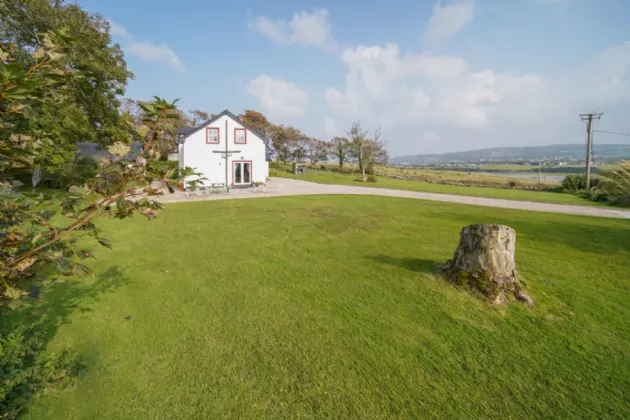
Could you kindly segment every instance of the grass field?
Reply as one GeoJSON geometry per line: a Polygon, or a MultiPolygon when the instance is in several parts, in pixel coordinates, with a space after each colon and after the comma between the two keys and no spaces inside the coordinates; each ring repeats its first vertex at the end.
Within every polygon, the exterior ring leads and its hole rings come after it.
{"type": "Polygon", "coordinates": [[[512,176],[508,173],[502,174],[505,176],[481,174],[476,172],[464,171],[458,171],[438,169],[412,168],[400,168],[384,166],[379,166],[376,170],[377,173],[389,175],[399,175],[411,177],[422,177],[437,180],[446,180],[456,182],[475,184],[481,184],[489,186],[498,186],[503,187],[507,186],[511,183],[521,186],[544,186],[550,188],[558,188],[561,183],[552,181],[539,181],[535,179],[520,178],[512,176]]]}
{"type": "MultiPolygon", "coordinates": [[[[551,188],[556,188],[560,186],[559,182],[547,181],[538,182],[538,180],[514,177],[506,173],[505,176],[490,175],[471,172],[438,169],[416,168],[407,168],[377,165],[375,169],[376,173],[384,175],[390,175],[410,177],[417,177],[425,179],[447,181],[477,185],[504,187],[511,183],[521,186],[538,186],[542,185],[551,188]]],[[[325,163],[327,164],[310,165],[312,169],[318,170],[323,167],[329,169],[338,169],[337,163],[325,163]]],[[[348,164],[343,167],[359,173],[358,165],[352,164],[348,164]]],[[[290,169],[290,165],[280,165],[281,170],[290,169]]]]}
{"type": "Polygon", "coordinates": [[[437,193],[484,197],[526,201],[542,202],[577,205],[590,205],[601,206],[606,204],[599,202],[594,202],[574,194],[538,191],[515,189],[446,185],[413,180],[405,180],[383,177],[377,177],[377,183],[368,183],[356,182],[358,174],[352,174],[313,172],[303,175],[293,175],[283,171],[277,171],[273,175],[327,184],[337,184],[406,190],[437,193]]]}
{"type": "MultiPolygon", "coordinates": [[[[538,165],[512,164],[487,164],[485,165],[477,165],[476,168],[480,170],[490,171],[523,172],[538,171],[538,165]]],[[[560,166],[542,165],[542,172],[557,173],[556,171],[568,168],[575,168],[577,173],[583,173],[584,169],[584,163],[579,164],[575,164],[560,166]]],[[[598,163],[592,167],[601,170],[607,170],[615,168],[620,165],[617,163],[598,163]]],[[[470,169],[467,167],[461,167],[464,169],[470,169]]]]}
{"type": "Polygon", "coordinates": [[[41,398],[25,415],[26,419],[357,418],[625,418],[630,417],[630,291],[628,281],[630,222],[380,197],[317,196],[170,204],[158,220],[101,221],[115,250],[97,249],[92,265],[98,276],[89,280],[68,281],[48,293],[46,302],[35,313],[46,317],[51,351],[69,348],[77,352],[87,367],[75,388],[41,398]],[[430,275],[438,265],[452,256],[462,226],[482,221],[508,224],[517,230],[517,265],[537,306],[529,310],[516,303],[508,307],[494,308],[430,275]]]}

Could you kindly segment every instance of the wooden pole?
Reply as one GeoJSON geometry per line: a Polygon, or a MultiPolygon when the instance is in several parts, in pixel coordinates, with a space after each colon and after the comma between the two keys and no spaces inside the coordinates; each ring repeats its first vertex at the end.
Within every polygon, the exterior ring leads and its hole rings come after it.
{"type": "Polygon", "coordinates": [[[587,122],[587,139],[586,160],[585,164],[586,184],[586,189],[589,190],[590,188],[591,171],[592,151],[592,144],[593,122],[594,119],[600,119],[602,114],[588,113],[590,114],[580,114],[582,120],[587,122]]]}

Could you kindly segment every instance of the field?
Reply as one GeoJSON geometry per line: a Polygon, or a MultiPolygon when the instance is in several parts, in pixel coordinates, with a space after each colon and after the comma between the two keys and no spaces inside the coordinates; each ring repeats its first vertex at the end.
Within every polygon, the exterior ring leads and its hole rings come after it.
{"type": "Polygon", "coordinates": [[[304,175],[293,175],[283,171],[275,171],[272,175],[327,184],[339,184],[369,187],[386,188],[446,194],[473,196],[525,201],[544,202],[560,204],[601,206],[606,204],[599,202],[593,202],[578,195],[565,193],[516,189],[452,185],[446,185],[414,180],[397,179],[379,176],[376,183],[369,183],[357,182],[357,174],[347,174],[321,171],[308,173],[304,175]]]}
{"type": "Polygon", "coordinates": [[[170,204],[158,220],[100,221],[115,249],[94,248],[97,258],[91,264],[97,274],[94,279],[68,280],[51,291],[34,315],[44,315],[51,351],[74,349],[86,365],[77,387],[40,398],[25,415],[25,419],[356,418],[628,418],[630,414],[630,292],[627,269],[630,264],[630,222],[380,197],[338,196],[312,196],[170,204]],[[453,254],[461,227],[477,222],[496,222],[514,227],[517,232],[517,265],[537,305],[530,310],[516,303],[507,307],[492,307],[430,274],[453,254]]]}
{"type": "Polygon", "coordinates": [[[436,180],[446,180],[456,182],[475,184],[479,184],[489,186],[504,187],[509,185],[524,186],[543,186],[551,189],[559,187],[559,182],[543,181],[539,182],[538,180],[532,179],[517,178],[506,173],[503,177],[495,175],[489,175],[472,172],[436,169],[412,168],[400,168],[385,166],[379,166],[375,172],[388,175],[394,175],[410,177],[421,177],[436,180]]]}
{"type": "MultiPolygon", "coordinates": [[[[557,182],[546,181],[538,182],[539,180],[518,178],[507,174],[503,177],[499,176],[482,174],[457,170],[450,170],[418,168],[404,168],[380,165],[376,167],[375,172],[382,175],[393,176],[413,177],[438,181],[445,181],[475,185],[481,185],[493,187],[505,187],[511,185],[527,187],[536,187],[543,186],[550,189],[558,188],[561,185],[557,182]]],[[[310,172],[323,172],[322,167],[328,170],[336,170],[338,165],[334,163],[328,163],[324,164],[310,165],[310,172]]],[[[281,165],[275,174],[282,176],[290,169],[290,165],[281,165]]],[[[356,172],[360,171],[357,165],[350,164],[344,165],[344,169],[356,172]]]]}
{"type": "MultiPolygon", "coordinates": [[[[523,171],[525,172],[538,171],[538,165],[506,164],[488,164],[486,165],[478,165],[477,169],[485,171],[494,171],[519,172],[523,171]]],[[[585,168],[583,163],[578,164],[572,164],[561,166],[542,165],[542,172],[554,173],[571,168],[576,173],[583,173],[585,168]]],[[[594,169],[605,170],[612,169],[620,165],[616,163],[601,163],[593,166],[594,169]]]]}

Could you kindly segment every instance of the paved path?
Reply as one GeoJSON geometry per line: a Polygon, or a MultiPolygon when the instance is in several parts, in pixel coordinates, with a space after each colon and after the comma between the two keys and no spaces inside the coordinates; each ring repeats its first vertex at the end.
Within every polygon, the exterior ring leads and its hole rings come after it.
{"type": "Polygon", "coordinates": [[[245,191],[228,194],[216,194],[186,197],[181,193],[167,194],[159,200],[165,203],[229,199],[238,199],[264,197],[272,197],[302,195],[339,194],[362,195],[373,195],[419,199],[503,208],[581,215],[616,218],[630,219],[630,211],[608,207],[586,206],[569,205],[535,202],[454,195],[419,192],[404,190],[329,184],[321,184],[305,181],[282,178],[272,178],[267,187],[266,192],[257,192],[245,191]]]}

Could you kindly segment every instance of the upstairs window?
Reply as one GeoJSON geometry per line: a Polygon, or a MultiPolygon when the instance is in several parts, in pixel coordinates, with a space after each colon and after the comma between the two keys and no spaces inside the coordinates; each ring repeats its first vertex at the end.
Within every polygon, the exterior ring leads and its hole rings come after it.
{"type": "Polygon", "coordinates": [[[209,144],[219,144],[219,134],[220,132],[219,128],[213,127],[207,127],[206,130],[206,143],[209,144]]]}
{"type": "Polygon", "coordinates": [[[247,143],[246,134],[246,129],[240,128],[235,128],[235,135],[234,133],[235,139],[235,144],[245,144],[247,143]]]}

